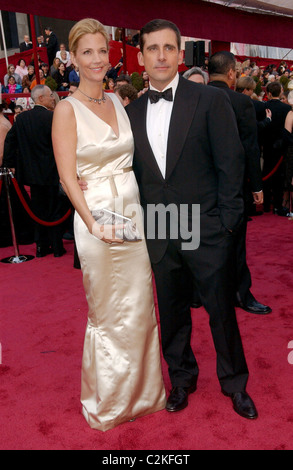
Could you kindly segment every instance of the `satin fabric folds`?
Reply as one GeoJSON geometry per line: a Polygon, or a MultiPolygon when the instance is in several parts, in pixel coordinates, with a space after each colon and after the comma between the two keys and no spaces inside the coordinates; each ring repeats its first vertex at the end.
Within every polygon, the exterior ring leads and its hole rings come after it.
{"type": "MultiPolygon", "coordinates": [[[[146,247],[145,240],[120,244],[107,244],[90,234],[80,217],[76,212],[74,223],[75,240],[83,274],[83,282],[88,304],[88,320],[85,335],[82,365],[81,388],[82,412],[90,427],[104,431],[113,428],[119,424],[165,408],[165,392],[161,369],[158,330],[154,308],[151,267],[146,247]]],[[[73,97],[67,98],[74,108],[77,126],[77,171],[80,178],[87,181],[88,187],[84,195],[90,210],[107,209],[121,213],[128,217],[133,217],[141,234],[143,229],[138,187],[131,167],[134,147],[129,121],[124,109],[118,98],[113,94],[109,94],[115,107],[119,128],[118,137],[109,125],[99,118],[82,103],[73,97]]]]}

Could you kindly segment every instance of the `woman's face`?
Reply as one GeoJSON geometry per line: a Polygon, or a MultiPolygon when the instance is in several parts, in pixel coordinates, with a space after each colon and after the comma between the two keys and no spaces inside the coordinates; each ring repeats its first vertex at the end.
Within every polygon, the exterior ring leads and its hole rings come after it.
{"type": "Polygon", "coordinates": [[[107,44],[105,37],[100,33],[93,34],[86,34],[80,38],[75,54],[73,56],[73,64],[78,67],[81,79],[92,81],[97,81],[102,82],[109,66],[109,56],[107,44]]]}
{"type": "Polygon", "coordinates": [[[16,82],[14,77],[13,76],[9,78],[8,82],[10,85],[14,85],[16,82]]]}
{"type": "Polygon", "coordinates": [[[10,74],[14,74],[15,70],[14,64],[13,66],[12,64],[9,68],[9,72],[10,74]]]}
{"type": "Polygon", "coordinates": [[[19,65],[23,68],[24,68],[26,64],[24,60],[22,59],[21,58],[20,63],[19,65]]]}
{"type": "Polygon", "coordinates": [[[59,69],[60,71],[64,71],[65,70],[65,66],[64,63],[61,62],[59,65],[59,69]]]}

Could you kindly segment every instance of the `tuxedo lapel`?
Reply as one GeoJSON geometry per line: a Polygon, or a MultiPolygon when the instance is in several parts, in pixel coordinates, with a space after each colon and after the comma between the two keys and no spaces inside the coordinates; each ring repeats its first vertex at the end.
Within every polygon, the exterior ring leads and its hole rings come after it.
{"type": "Polygon", "coordinates": [[[138,112],[134,121],[132,118],[132,126],[135,133],[135,146],[139,149],[139,153],[143,156],[144,161],[158,178],[158,176],[163,180],[164,180],[163,176],[160,170],[148,139],[146,122],[148,99],[148,91],[136,102],[139,102],[139,106],[137,109],[138,112]]]}
{"type": "Polygon", "coordinates": [[[180,77],[178,86],[175,97],[171,118],[168,137],[167,156],[166,179],[168,179],[174,169],[182,151],[189,130],[197,107],[199,94],[192,91],[187,84],[185,78],[180,77]]]}

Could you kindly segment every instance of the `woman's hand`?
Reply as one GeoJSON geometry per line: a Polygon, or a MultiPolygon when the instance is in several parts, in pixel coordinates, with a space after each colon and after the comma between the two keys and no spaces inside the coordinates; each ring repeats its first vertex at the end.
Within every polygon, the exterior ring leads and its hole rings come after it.
{"type": "Polygon", "coordinates": [[[116,237],[116,230],[119,229],[123,229],[124,225],[123,224],[111,225],[100,225],[96,222],[94,222],[91,232],[94,236],[104,242],[109,244],[116,243],[120,243],[120,244],[124,242],[124,240],[116,237]]]}

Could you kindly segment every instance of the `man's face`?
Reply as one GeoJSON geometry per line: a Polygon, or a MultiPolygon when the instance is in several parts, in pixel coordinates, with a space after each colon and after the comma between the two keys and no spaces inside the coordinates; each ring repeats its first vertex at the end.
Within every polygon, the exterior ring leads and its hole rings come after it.
{"type": "Polygon", "coordinates": [[[55,99],[53,94],[50,88],[49,87],[45,87],[43,95],[41,97],[41,104],[47,108],[52,110],[55,106],[55,99]]]}
{"type": "Polygon", "coordinates": [[[140,65],[144,67],[150,79],[152,85],[159,90],[163,90],[174,78],[178,71],[178,65],[182,64],[183,60],[183,51],[178,51],[177,38],[175,32],[171,29],[167,28],[159,31],[149,33],[144,35],[144,44],[143,51],[138,52],[138,60],[140,65]]]}

